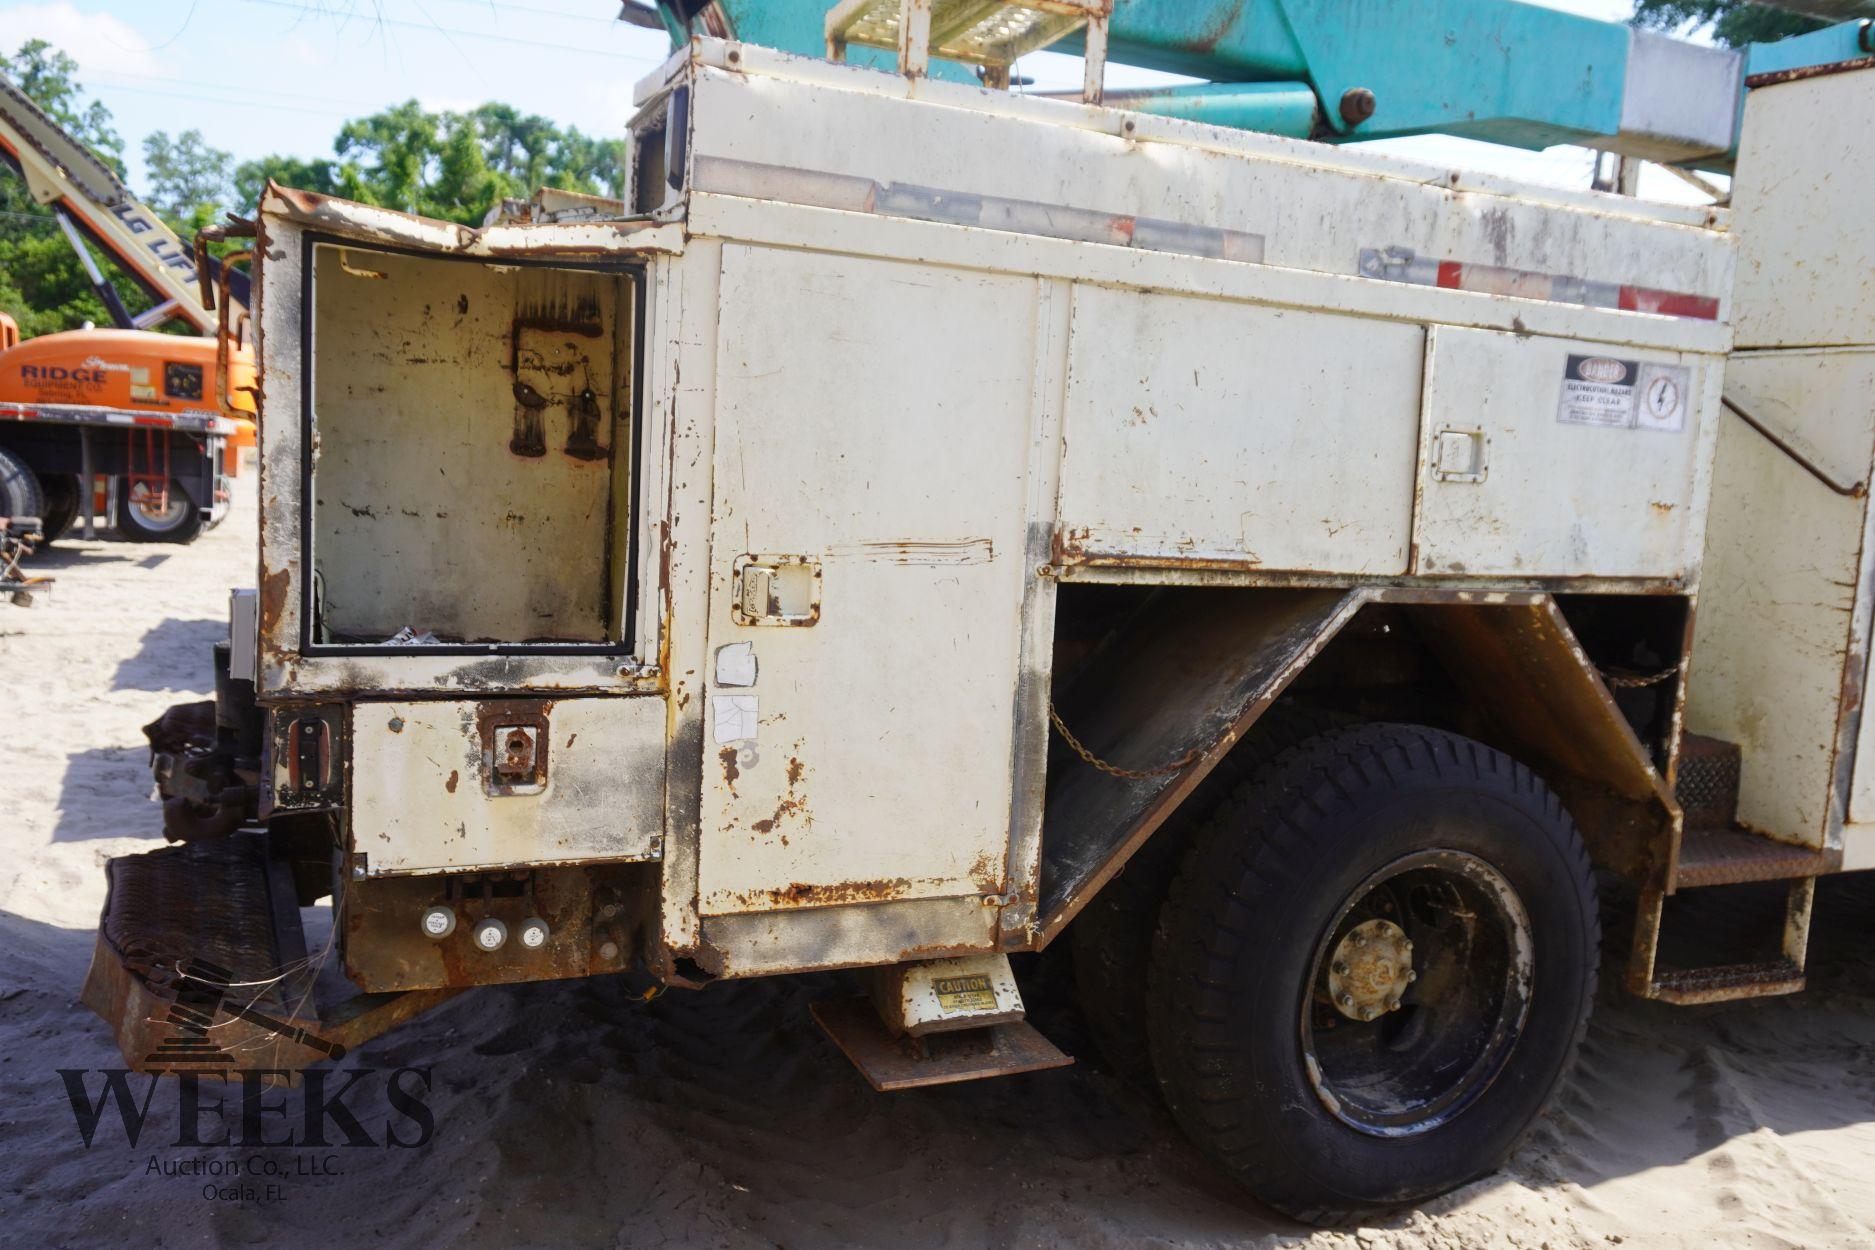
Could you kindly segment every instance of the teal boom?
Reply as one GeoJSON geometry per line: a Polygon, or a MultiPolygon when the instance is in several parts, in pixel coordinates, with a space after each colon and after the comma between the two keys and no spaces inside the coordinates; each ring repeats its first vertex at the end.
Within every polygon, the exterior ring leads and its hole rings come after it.
{"type": "Polygon", "coordinates": [[[1213,125],[1302,138],[1318,133],[1322,123],[1315,93],[1305,84],[1272,82],[1268,83],[1205,83],[1164,88],[1107,91],[1104,102],[1123,109],[1206,122],[1213,125]]]}
{"type": "MultiPolygon", "coordinates": [[[[1658,160],[1722,167],[1734,144],[1747,55],[1690,43],[1517,0],[1116,0],[1110,23],[1109,61],[1205,79],[1199,86],[1110,93],[1113,104],[1239,128],[1341,141],[1442,133],[1532,149],[1572,142],[1658,160]]],[[[714,0],[715,15],[734,37],[806,55],[824,54],[823,23],[830,0],[714,0]]],[[[1828,56],[1870,38],[1866,25],[1851,23],[1811,38],[1785,54],[1752,52],[1752,70],[1797,56],[1828,56]]],[[[853,60],[886,66],[890,55],[854,48],[853,60]]],[[[954,64],[934,63],[932,72],[960,79],[969,71],[954,64]]],[[[664,0],[666,23],[679,38],[683,28],[664,0]]],[[[1854,7],[1874,0],[1807,0],[1854,7]]],[[[1058,46],[1077,53],[1072,39],[1058,46]]]]}
{"type": "Polygon", "coordinates": [[[1336,136],[1378,138],[1440,132],[1530,147],[1619,134],[1630,30],[1513,0],[1251,0],[1241,3],[1206,0],[1120,0],[1111,19],[1111,60],[1218,81],[1299,83],[1314,88],[1327,126],[1336,136]],[[1339,104],[1348,91],[1371,90],[1376,106],[1372,116],[1356,125],[1343,116],[1339,104]]]}

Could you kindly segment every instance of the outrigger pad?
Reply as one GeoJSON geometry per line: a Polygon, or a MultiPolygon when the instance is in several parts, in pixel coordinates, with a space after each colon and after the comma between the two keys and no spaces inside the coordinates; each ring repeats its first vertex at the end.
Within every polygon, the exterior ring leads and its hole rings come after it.
{"type": "Polygon", "coordinates": [[[917,1037],[895,1037],[886,1026],[869,998],[815,1002],[809,1007],[816,1020],[877,1091],[884,1092],[1064,1067],[1074,1062],[1026,1022],[1020,1021],[917,1037]]]}
{"type": "Polygon", "coordinates": [[[239,833],[107,861],[107,897],[82,1000],[110,1024],[126,1063],[135,1071],[152,1073],[269,1071],[271,1083],[291,1084],[293,1072],[319,1062],[343,1058],[347,1050],[451,996],[455,990],[357,996],[325,1020],[309,1010],[317,968],[307,958],[290,872],[285,862],[268,858],[264,833],[239,833]]]}

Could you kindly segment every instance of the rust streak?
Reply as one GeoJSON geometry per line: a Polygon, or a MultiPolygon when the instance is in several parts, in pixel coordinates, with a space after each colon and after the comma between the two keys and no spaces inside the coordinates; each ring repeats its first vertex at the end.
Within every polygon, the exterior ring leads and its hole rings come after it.
{"type": "Polygon", "coordinates": [[[261,578],[258,600],[258,629],[262,638],[267,638],[274,632],[284,614],[291,576],[287,569],[282,568],[267,573],[261,578]]]}
{"type": "Polygon", "coordinates": [[[1842,73],[1875,68],[1875,55],[1825,64],[1801,67],[1752,75],[1746,79],[1746,87],[1755,90],[1774,85],[1842,73]]]}
{"type": "Polygon", "coordinates": [[[912,881],[903,877],[897,878],[818,885],[795,883],[777,889],[754,892],[744,898],[743,902],[778,906],[810,907],[850,903],[891,901],[906,894],[912,887],[912,881]]]}
{"type": "MultiPolygon", "coordinates": [[[[769,818],[754,822],[750,827],[756,832],[766,834],[774,831],[779,824],[789,816],[805,813],[805,804],[791,795],[779,803],[773,815],[769,818]]],[[[781,840],[785,846],[788,840],[784,834],[781,840]]]]}

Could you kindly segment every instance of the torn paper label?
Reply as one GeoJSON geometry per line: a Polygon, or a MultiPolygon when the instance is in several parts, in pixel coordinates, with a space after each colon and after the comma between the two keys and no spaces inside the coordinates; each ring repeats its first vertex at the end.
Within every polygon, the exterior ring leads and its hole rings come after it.
{"type": "Polygon", "coordinates": [[[714,741],[719,744],[756,739],[758,735],[758,701],[755,695],[718,695],[711,698],[714,726],[714,741]]]}
{"type": "Polygon", "coordinates": [[[715,657],[715,681],[718,686],[731,687],[750,687],[757,683],[757,664],[753,643],[745,641],[718,647],[715,657]]]}

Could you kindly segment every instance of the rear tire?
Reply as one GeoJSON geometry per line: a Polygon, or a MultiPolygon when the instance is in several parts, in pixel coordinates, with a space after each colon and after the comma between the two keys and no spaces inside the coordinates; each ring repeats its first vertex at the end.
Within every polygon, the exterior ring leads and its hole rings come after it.
{"type": "Polygon", "coordinates": [[[173,479],[168,484],[168,508],[159,512],[147,506],[142,488],[132,486],[128,479],[120,479],[116,520],[118,530],[125,538],[139,542],[188,543],[199,534],[202,524],[200,509],[184,487],[173,479]]]}
{"type": "Polygon", "coordinates": [[[1584,1035],[1595,987],[1600,931],[1587,851],[1561,802],[1529,769],[1482,744],[1442,731],[1402,724],[1338,730],[1288,754],[1222,803],[1197,836],[1170,894],[1154,951],[1149,1019],[1154,1063],[1170,1111],[1198,1146],[1238,1182],[1271,1206],[1317,1224],[1436,1196],[1499,1168],[1555,1093],[1584,1035]]]}
{"type": "Polygon", "coordinates": [[[36,474],[17,453],[0,446],[0,516],[44,518],[46,503],[44,491],[36,474]]]}
{"type": "Polygon", "coordinates": [[[1082,1012],[1101,1054],[1121,1077],[1149,1091],[1157,1091],[1147,1029],[1147,993],[1154,938],[1168,890],[1198,828],[1220,801],[1286,752],[1326,732],[1350,724],[1346,716],[1280,702],[1264,712],[1235,747],[1074,920],[1072,927],[1075,974],[1082,1012]]]}
{"type": "Polygon", "coordinates": [[[42,548],[66,536],[72,528],[79,512],[80,490],[78,479],[70,474],[49,475],[42,480],[45,512],[42,517],[44,532],[40,544],[42,548]]]}

